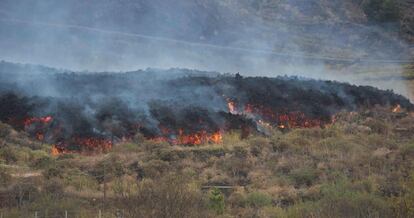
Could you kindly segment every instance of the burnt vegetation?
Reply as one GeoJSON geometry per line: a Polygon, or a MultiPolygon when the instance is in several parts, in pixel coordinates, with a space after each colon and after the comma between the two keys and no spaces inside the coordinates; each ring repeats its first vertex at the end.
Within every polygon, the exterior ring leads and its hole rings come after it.
{"type": "Polygon", "coordinates": [[[213,74],[209,77],[202,72],[176,69],[164,71],[150,70],[135,72],[98,74],[58,73],[42,74],[24,82],[18,74],[0,73],[3,85],[0,98],[0,212],[6,217],[31,217],[36,213],[40,217],[94,217],[100,214],[104,217],[346,217],[412,217],[414,205],[413,194],[414,120],[413,105],[401,95],[371,87],[293,77],[268,78],[213,74]]]}
{"type": "Polygon", "coordinates": [[[283,129],[321,127],[332,124],[334,117],[338,112],[359,110],[376,106],[387,107],[400,107],[410,112],[414,107],[407,99],[390,91],[384,91],[372,87],[351,85],[332,81],[320,81],[294,77],[267,78],[263,77],[247,77],[227,75],[206,76],[203,72],[173,69],[168,71],[152,70],[124,73],[85,74],[71,73],[55,73],[40,75],[24,82],[18,79],[25,77],[25,73],[14,74],[4,71],[0,76],[6,85],[0,97],[0,121],[8,124],[19,130],[25,130],[34,137],[46,143],[54,144],[61,151],[93,151],[95,146],[98,150],[107,150],[120,141],[132,139],[135,135],[140,134],[146,138],[176,144],[196,145],[208,142],[215,143],[220,142],[224,132],[240,130],[243,138],[254,132],[265,134],[264,127],[273,127],[283,129]]]}

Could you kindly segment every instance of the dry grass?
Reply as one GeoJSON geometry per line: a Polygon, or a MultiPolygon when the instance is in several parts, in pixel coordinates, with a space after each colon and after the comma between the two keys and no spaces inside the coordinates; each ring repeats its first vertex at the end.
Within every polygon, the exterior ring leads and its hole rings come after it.
{"type": "MultiPolygon", "coordinates": [[[[118,200],[137,192],[137,185],[144,184],[148,181],[159,181],[167,175],[174,175],[185,178],[184,182],[191,186],[193,190],[203,190],[204,186],[216,185],[230,188],[221,190],[225,197],[226,210],[223,216],[292,217],[314,216],[321,217],[370,217],[394,216],[398,213],[410,214],[414,206],[414,201],[410,201],[411,197],[410,184],[414,182],[410,175],[414,173],[414,118],[404,113],[398,114],[390,113],[389,109],[378,109],[373,112],[347,113],[340,114],[336,123],[326,128],[298,129],[282,133],[275,129],[270,136],[253,135],[242,141],[237,133],[224,134],[223,143],[214,145],[208,144],[193,147],[175,146],[147,141],[117,145],[110,153],[87,156],[74,154],[57,157],[45,156],[44,148],[37,150],[12,145],[1,148],[0,152],[14,154],[15,160],[0,159],[7,165],[26,166],[27,172],[43,172],[35,186],[42,190],[42,183],[47,184],[50,180],[62,185],[62,194],[55,202],[60,202],[64,199],[76,202],[83,202],[79,207],[94,210],[102,198],[104,183],[106,183],[109,207],[117,208],[121,207],[118,200]],[[341,208],[349,210],[344,212],[341,208]]],[[[40,200],[22,202],[25,207],[51,207],[42,204],[40,200]]],[[[20,178],[11,177],[9,183],[10,187],[19,182],[20,178]]],[[[208,193],[199,195],[201,203],[208,193]]],[[[12,208],[18,206],[14,200],[10,200],[12,208]]],[[[0,169],[4,176],[12,172],[0,169]]],[[[46,197],[51,193],[40,192],[46,197]]]]}

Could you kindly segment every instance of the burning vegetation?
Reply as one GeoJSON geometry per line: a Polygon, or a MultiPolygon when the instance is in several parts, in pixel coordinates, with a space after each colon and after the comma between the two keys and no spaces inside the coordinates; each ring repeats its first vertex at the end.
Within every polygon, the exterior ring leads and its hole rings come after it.
{"type": "Polygon", "coordinates": [[[93,74],[89,75],[75,74],[54,74],[47,77],[48,85],[52,84],[57,91],[53,96],[46,96],[36,92],[28,93],[24,85],[14,87],[12,79],[0,74],[12,88],[8,90],[1,90],[0,103],[0,120],[28,133],[39,141],[53,145],[52,154],[79,152],[104,152],[110,150],[115,143],[130,140],[139,134],[150,140],[167,142],[173,145],[198,145],[212,143],[221,143],[224,132],[237,131],[241,133],[242,139],[254,132],[266,134],[265,129],[277,128],[284,130],[299,128],[325,127],[333,122],[335,114],[341,111],[350,111],[378,106],[389,107],[396,113],[404,110],[413,111],[413,105],[405,98],[390,91],[384,91],[371,87],[356,86],[337,82],[309,80],[292,77],[282,77],[274,78],[230,76],[219,75],[214,77],[209,77],[202,75],[172,76],[167,79],[160,79],[156,76],[148,77],[148,71],[122,74],[93,74]]]}

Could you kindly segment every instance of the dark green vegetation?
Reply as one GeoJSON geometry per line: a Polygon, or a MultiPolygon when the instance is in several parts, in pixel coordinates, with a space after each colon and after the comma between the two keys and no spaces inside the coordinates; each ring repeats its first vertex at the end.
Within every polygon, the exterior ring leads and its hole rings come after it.
{"type": "Polygon", "coordinates": [[[74,154],[50,155],[50,146],[31,141],[22,133],[17,132],[6,125],[0,124],[0,211],[8,217],[30,217],[37,211],[40,217],[63,217],[66,209],[70,217],[95,217],[100,209],[105,217],[115,217],[115,213],[124,213],[126,217],[405,217],[414,217],[414,115],[407,113],[391,113],[390,109],[377,108],[367,111],[339,114],[335,123],[325,128],[299,129],[283,132],[272,130],[269,136],[253,135],[242,141],[237,132],[225,133],[222,144],[209,144],[191,147],[177,146],[144,140],[139,135],[132,141],[117,145],[108,153],[89,156],[74,154]]]}

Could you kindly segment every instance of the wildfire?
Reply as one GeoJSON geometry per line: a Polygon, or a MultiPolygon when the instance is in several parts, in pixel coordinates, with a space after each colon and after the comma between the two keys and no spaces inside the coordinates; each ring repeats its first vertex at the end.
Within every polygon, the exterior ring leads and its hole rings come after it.
{"type": "Polygon", "coordinates": [[[108,151],[112,149],[112,141],[107,139],[93,138],[77,138],[74,143],[82,147],[83,149],[88,150],[94,150],[92,151],[100,150],[104,152],[108,151]]]}
{"type": "Polygon", "coordinates": [[[33,137],[40,141],[43,141],[45,137],[45,133],[47,125],[53,121],[53,117],[51,116],[46,116],[44,117],[34,117],[28,118],[25,120],[24,121],[24,125],[26,130],[30,129],[30,133],[31,132],[33,137]]]}
{"type": "MultiPolygon", "coordinates": [[[[247,103],[240,107],[236,101],[226,97],[228,110],[231,114],[238,115],[243,115],[254,120],[259,128],[266,129],[277,128],[281,129],[300,128],[310,128],[324,125],[326,122],[316,119],[306,117],[305,113],[299,112],[283,112],[269,107],[247,103]]],[[[201,130],[187,129],[189,127],[173,129],[160,125],[159,128],[160,131],[158,136],[148,139],[161,142],[167,142],[174,145],[198,145],[210,143],[218,144],[222,142],[222,133],[227,129],[223,126],[213,130],[208,128],[201,130]]],[[[67,141],[59,142],[51,147],[51,154],[55,156],[67,153],[74,153],[105,152],[111,150],[113,146],[113,141],[105,137],[74,137],[67,141]]],[[[45,131],[42,130],[49,125],[53,120],[53,116],[47,116],[43,117],[36,117],[27,119],[24,124],[27,128],[36,129],[34,136],[39,140],[45,140],[45,131]]],[[[199,125],[203,125],[203,120],[198,118],[199,125]]],[[[392,111],[397,111],[402,108],[398,105],[398,109],[392,111]]]]}
{"type": "Polygon", "coordinates": [[[106,152],[112,149],[113,144],[111,140],[96,138],[75,138],[70,144],[70,145],[77,146],[81,149],[79,150],[72,150],[68,149],[68,144],[62,143],[58,145],[53,145],[51,151],[51,155],[56,156],[62,154],[72,153],[77,152],[81,153],[100,152],[106,152]]]}
{"type": "Polygon", "coordinates": [[[51,149],[51,155],[54,156],[59,156],[57,155],[61,154],[61,150],[60,152],[59,150],[54,144],[51,149]]]}
{"type": "Polygon", "coordinates": [[[29,126],[34,123],[40,123],[47,124],[53,121],[53,117],[51,116],[46,116],[44,117],[35,117],[29,118],[24,121],[24,124],[26,127],[29,126]]]}
{"type": "Polygon", "coordinates": [[[402,108],[399,104],[393,108],[392,111],[394,113],[400,113],[402,110],[402,108]]]}
{"type": "Polygon", "coordinates": [[[179,129],[177,135],[173,135],[157,137],[156,137],[151,140],[162,142],[168,142],[175,145],[200,145],[206,143],[221,143],[222,141],[222,135],[220,131],[215,132],[213,133],[209,133],[205,131],[202,131],[190,134],[186,134],[183,129],[179,129]]]}
{"type": "Polygon", "coordinates": [[[244,114],[256,120],[257,124],[263,126],[275,126],[280,129],[293,128],[310,128],[320,126],[322,126],[327,123],[317,119],[311,119],[306,117],[304,113],[300,112],[277,112],[271,108],[259,105],[256,105],[248,103],[245,104],[242,112],[238,112],[236,108],[236,102],[232,101],[228,97],[227,102],[229,112],[233,114],[244,114]]]}

